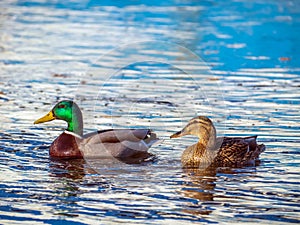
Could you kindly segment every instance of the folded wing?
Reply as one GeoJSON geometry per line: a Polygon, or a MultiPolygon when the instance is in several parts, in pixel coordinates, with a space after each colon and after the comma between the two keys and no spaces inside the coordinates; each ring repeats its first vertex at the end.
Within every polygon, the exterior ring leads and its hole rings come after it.
{"type": "Polygon", "coordinates": [[[153,155],[147,151],[158,139],[155,133],[153,133],[148,129],[118,129],[116,130],[112,129],[86,134],[84,137],[81,147],[85,157],[99,158],[99,157],[103,158],[112,157],[124,160],[133,159],[145,159],[153,155]]]}

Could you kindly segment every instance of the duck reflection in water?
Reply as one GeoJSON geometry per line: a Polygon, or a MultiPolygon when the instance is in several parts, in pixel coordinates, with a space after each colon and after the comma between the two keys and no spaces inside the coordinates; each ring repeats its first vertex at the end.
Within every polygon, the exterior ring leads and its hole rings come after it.
{"type": "Polygon", "coordinates": [[[212,191],[213,191],[215,187],[216,175],[216,170],[204,170],[193,168],[184,168],[183,170],[189,181],[188,181],[186,186],[184,186],[183,190],[185,190],[185,196],[186,196],[202,201],[213,201],[213,196],[212,191]]]}
{"type": "Polygon", "coordinates": [[[85,175],[85,160],[83,159],[77,159],[67,160],[55,159],[51,158],[49,166],[49,172],[51,177],[67,178],[73,180],[81,181],[85,175]]]}
{"type": "Polygon", "coordinates": [[[80,183],[82,182],[85,175],[85,171],[84,166],[85,162],[83,159],[65,160],[54,159],[50,159],[49,168],[49,176],[52,177],[51,182],[48,187],[51,188],[53,193],[56,197],[56,203],[54,207],[54,213],[58,215],[72,217],[77,217],[78,215],[76,208],[78,205],[77,201],[77,197],[80,193],[80,183]]]}
{"type": "Polygon", "coordinates": [[[236,176],[243,177],[243,179],[251,180],[253,175],[255,176],[256,171],[254,167],[235,168],[225,167],[210,167],[206,169],[192,168],[182,168],[186,179],[180,191],[181,194],[186,198],[190,199],[188,205],[182,210],[186,213],[191,214],[197,216],[202,215],[206,215],[210,214],[213,210],[210,206],[213,204],[218,204],[217,202],[213,203],[215,197],[222,195],[223,190],[221,194],[220,191],[216,190],[216,187],[221,186],[225,188],[221,185],[225,178],[227,183],[231,179],[236,179],[236,176]]]}
{"type": "Polygon", "coordinates": [[[106,190],[110,190],[111,185],[101,176],[94,170],[90,168],[90,167],[84,159],[74,159],[70,160],[54,159],[50,159],[49,168],[49,175],[52,179],[48,187],[50,188],[55,201],[54,212],[57,215],[72,217],[76,217],[80,215],[77,210],[82,207],[78,203],[81,199],[80,195],[84,192],[84,187],[90,187],[94,186],[100,191],[106,190]]]}
{"type": "Polygon", "coordinates": [[[196,215],[209,215],[213,210],[203,203],[213,201],[214,194],[214,190],[216,186],[216,170],[212,169],[208,170],[204,170],[196,168],[183,168],[183,172],[185,173],[187,179],[179,192],[186,198],[191,200],[185,208],[182,211],[189,214],[196,215]]]}

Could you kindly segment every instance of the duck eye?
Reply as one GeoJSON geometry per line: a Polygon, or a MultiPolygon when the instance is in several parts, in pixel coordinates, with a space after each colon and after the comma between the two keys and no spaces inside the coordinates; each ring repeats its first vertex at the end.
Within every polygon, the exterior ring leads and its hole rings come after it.
{"type": "Polygon", "coordinates": [[[58,108],[65,108],[67,106],[63,105],[58,105],[58,108]]]}

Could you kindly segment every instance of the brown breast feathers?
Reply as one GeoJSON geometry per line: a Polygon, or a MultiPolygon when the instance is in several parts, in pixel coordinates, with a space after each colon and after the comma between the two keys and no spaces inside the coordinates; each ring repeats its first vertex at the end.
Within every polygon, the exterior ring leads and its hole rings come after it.
{"type": "Polygon", "coordinates": [[[81,139],[77,137],[70,134],[64,132],[58,137],[55,140],[50,147],[49,153],[51,157],[58,158],[83,158],[83,156],[81,152],[78,147],[79,143],[80,143],[81,139]]]}

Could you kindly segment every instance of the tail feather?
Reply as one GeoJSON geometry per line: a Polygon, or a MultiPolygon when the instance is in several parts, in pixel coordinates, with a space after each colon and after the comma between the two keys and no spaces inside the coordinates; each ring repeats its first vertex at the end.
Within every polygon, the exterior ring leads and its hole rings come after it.
{"type": "Polygon", "coordinates": [[[265,151],[265,145],[263,144],[259,144],[261,145],[257,145],[256,151],[254,152],[255,154],[254,155],[255,159],[258,159],[260,154],[265,151]]]}

